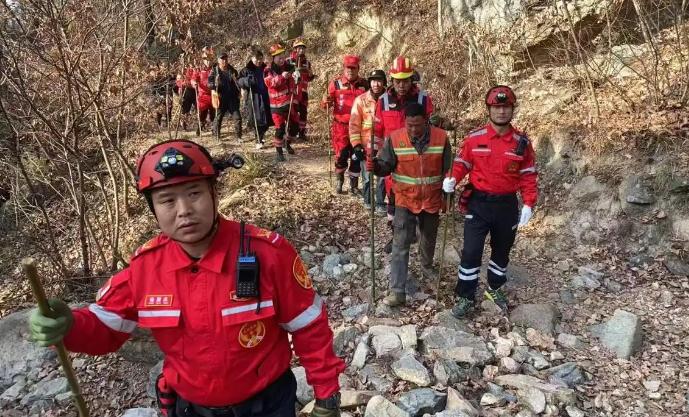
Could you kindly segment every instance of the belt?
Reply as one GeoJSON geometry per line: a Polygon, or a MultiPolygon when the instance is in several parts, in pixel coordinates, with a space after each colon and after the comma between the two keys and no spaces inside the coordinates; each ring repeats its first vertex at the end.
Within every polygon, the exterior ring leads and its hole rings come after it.
{"type": "Polygon", "coordinates": [[[500,194],[489,193],[475,189],[472,193],[471,198],[481,201],[490,202],[507,202],[516,201],[516,193],[512,193],[500,194]]]}
{"type": "Polygon", "coordinates": [[[182,402],[182,409],[187,409],[191,411],[196,415],[202,417],[234,417],[246,414],[246,410],[251,410],[251,414],[261,414],[264,407],[264,403],[272,401],[281,397],[277,394],[286,388],[290,384],[290,380],[294,378],[290,368],[269,385],[251,398],[241,403],[235,405],[218,407],[211,407],[203,406],[189,402],[181,398],[178,399],[178,404],[182,402]]]}

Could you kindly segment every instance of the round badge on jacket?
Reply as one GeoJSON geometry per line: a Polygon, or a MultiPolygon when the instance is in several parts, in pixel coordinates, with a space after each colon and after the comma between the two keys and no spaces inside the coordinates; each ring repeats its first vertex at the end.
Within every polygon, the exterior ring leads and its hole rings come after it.
{"type": "Polygon", "coordinates": [[[239,332],[238,340],[241,346],[245,348],[253,348],[260,344],[265,336],[266,330],[264,323],[260,320],[251,322],[245,323],[241,328],[239,332]]]}
{"type": "Polygon", "coordinates": [[[309,276],[305,266],[303,262],[299,256],[297,256],[294,261],[293,266],[293,274],[295,279],[302,288],[307,289],[312,289],[312,282],[309,276]]]}

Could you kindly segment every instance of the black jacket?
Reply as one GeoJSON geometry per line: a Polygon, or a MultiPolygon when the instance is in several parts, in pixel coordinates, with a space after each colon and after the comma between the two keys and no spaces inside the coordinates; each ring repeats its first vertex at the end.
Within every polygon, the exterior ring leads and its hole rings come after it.
{"type": "Polygon", "coordinates": [[[237,81],[238,86],[246,91],[253,96],[247,98],[244,103],[244,111],[248,126],[253,129],[254,127],[254,115],[256,115],[256,124],[259,126],[273,126],[269,101],[269,94],[264,79],[264,69],[267,67],[265,63],[258,67],[250,60],[240,72],[237,81]],[[253,102],[253,111],[251,107],[253,102]]]}
{"type": "Polygon", "coordinates": [[[229,63],[226,71],[221,71],[216,63],[208,74],[208,85],[211,90],[217,90],[220,97],[220,108],[224,110],[234,111],[239,109],[240,100],[239,89],[236,80],[238,73],[229,63]]]}

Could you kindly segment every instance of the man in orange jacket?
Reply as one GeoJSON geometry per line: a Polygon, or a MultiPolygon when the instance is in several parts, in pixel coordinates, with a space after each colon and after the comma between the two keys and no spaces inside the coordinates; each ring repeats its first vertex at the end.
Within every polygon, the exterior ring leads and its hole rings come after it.
{"type": "Polygon", "coordinates": [[[339,415],[339,393],[338,376],[346,366],[333,352],[333,341],[324,302],[314,290],[304,264],[291,244],[277,233],[225,219],[217,212],[218,198],[215,183],[219,172],[206,149],[190,141],[179,140],[155,144],[141,157],[137,165],[137,189],[145,196],[162,232],[136,251],[128,267],[111,277],[98,292],[96,302],[88,307],[72,310],[61,300],[49,300],[55,316],[51,318],[34,311],[30,318],[32,337],[42,345],[48,346],[62,340],[69,351],[98,355],[117,351],[138,326],[150,329],[165,356],[162,374],[158,381],[159,401],[164,415],[178,417],[235,416],[295,417],[296,381],[290,369],[292,345],[307,373],[307,380],[314,388],[316,400],[315,417],[335,417],[339,415]]]}
{"type": "MultiPolygon", "coordinates": [[[[353,148],[353,152],[362,156],[371,153],[370,144],[373,138],[373,124],[377,100],[384,91],[387,84],[387,78],[385,72],[379,68],[370,72],[368,76],[368,81],[371,87],[367,92],[360,95],[355,99],[352,107],[349,125],[349,131],[350,141],[353,148]]],[[[376,212],[385,215],[385,204],[384,200],[385,196],[384,179],[379,177],[376,186],[376,212]]],[[[361,174],[363,182],[362,189],[364,205],[370,208],[370,188],[371,174],[362,166],[361,174]]],[[[383,142],[382,139],[374,143],[373,157],[377,152],[382,146],[383,142]]]]}
{"type": "Polygon", "coordinates": [[[447,192],[453,192],[458,181],[469,174],[469,185],[461,195],[468,203],[464,226],[464,242],[455,293],[458,299],[451,312],[458,318],[466,315],[473,306],[477,288],[486,236],[490,233],[491,257],[488,266],[488,286],[484,296],[506,311],[508,304],[507,298],[501,287],[506,282],[509,256],[518,228],[528,224],[538,196],[537,177],[534,150],[526,135],[513,127],[511,123],[514,108],[517,102],[516,97],[511,88],[501,85],[490,88],[485,99],[490,123],[469,133],[455,159],[451,175],[443,181],[443,189],[447,192]],[[518,206],[517,191],[521,194],[523,202],[521,213],[518,206]]]}
{"type": "Polygon", "coordinates": [[[427,278],[434,277],[433,260],[439,222],[439,214],[443,203],[442,186],[443,178],[450,169],[452,164],[451,146],[444,130],[431,126],[424,107],[418,103],[408,103],[405,108],[405,128],[393,131],[387,139],[378,157],[366,159],[366,169],[380,176],[392,174],[395,205],[390,284],[390,293],[382,302],[392,307],[405,304],[407,291],[415,284],[408,279],[409,247],[416,234],[418,220],[419,235],[419,252],[423,276],[427,278]]]}

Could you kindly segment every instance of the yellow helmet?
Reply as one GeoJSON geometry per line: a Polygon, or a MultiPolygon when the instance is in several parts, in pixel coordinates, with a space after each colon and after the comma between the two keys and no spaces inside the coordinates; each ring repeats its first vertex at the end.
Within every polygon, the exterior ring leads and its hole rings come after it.
{"type": "Polygon", "coordinates": [[[306,44],[304,42],[301,38],[296,38],[292,46],[293,48],[293,49],[298,47],[301,46],[305,48],[306,48],[306,44]]]}

